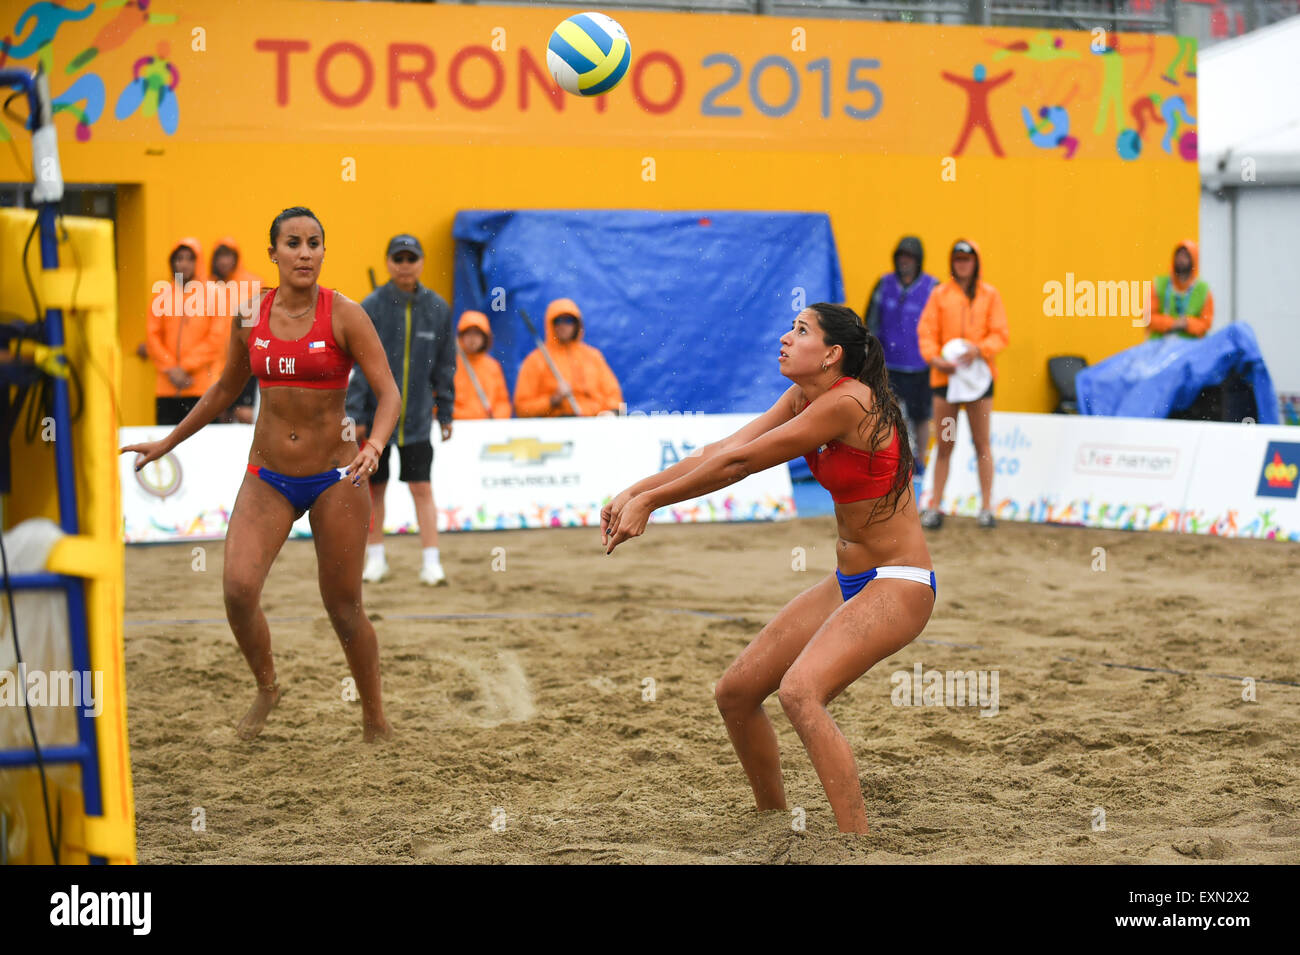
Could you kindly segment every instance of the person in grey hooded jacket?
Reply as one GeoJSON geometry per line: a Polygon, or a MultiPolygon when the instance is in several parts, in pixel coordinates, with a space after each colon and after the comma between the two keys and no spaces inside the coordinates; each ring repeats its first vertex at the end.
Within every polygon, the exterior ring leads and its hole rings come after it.
{"type": "MultiPolygon", "coordinates": [[[[431,480],[433,450],[431,436],[433,417],[437,417],[443,442],[451,438],[454,401],[454,379],[457,361],[455,333],[449,304],[437,294],[418,283],[424,260],[421,244],[413,235],[401,234],[390,240],[386,261],[391,280],[374,291],[360,303],[375,325],[402,397],[398,423],[371,479],[372,521],[363,580],[377,583],[389,574],[383,546],[384,502],[392,448],[395,443],[400,453],[400,479],[408,484],[414,502],[423,550],[422,582],[433,585],[447,583],[439,556],[436,511],[431,480]]],[[[378,400],[358,367],[349,382],[346,413],[356,423],[358,440],[365,440],[378,400]]]]}

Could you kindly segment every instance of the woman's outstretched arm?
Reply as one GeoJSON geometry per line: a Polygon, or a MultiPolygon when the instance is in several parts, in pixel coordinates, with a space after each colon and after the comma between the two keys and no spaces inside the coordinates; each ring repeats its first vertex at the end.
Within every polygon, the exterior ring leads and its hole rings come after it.
{"type": "Polygon", "coordinates": [[[252,374],[247,346],[238,334],[241,318],[237,315],[231,319],[231,328],[227,346],[226,361],[220,376],[205,392],[189,413],[163,438],[155,441],[125,446],[118,452],[136,451],[139,456],[134,464],[136,470],[174,450],[178,445],[208,424],[231,405],[242,391],[252,374]]]}
{"type": "Polygon", "coordinates": [[[844,395],[823,395],[802,413],[738,446],[723,448],[684,474],[637,494],[627,501],[617,519],[606,528],[607,553],[612,551],[617,544],[643,533],[650,514],[656,509],[707,494],[738,482],[749,475],[772,467],[813,451],[848,430],[861,419],[862,407],[856,400],[844,395]]]}
{"type": "Polygon", "coordinates": [[[651,491],[682,477],[723,452],[743,446],[795,417],[794,403],[798,396],[798,386],[792,385],[768,410],[727,437],[698,449],[672,466],[638,481],[618,494],[602,509],[601,520],[602,542],[605,543],[605,532],[616,519],[626,502],[635,496],[651,491]]]}

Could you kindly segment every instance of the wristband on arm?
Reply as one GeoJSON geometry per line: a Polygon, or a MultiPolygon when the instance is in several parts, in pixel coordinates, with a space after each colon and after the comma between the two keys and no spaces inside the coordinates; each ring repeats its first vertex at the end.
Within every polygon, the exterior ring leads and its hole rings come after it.
{"type": "Polygon", "coordinates": [[[375,450],[377,455],[381,457],[384,451],[384,448],[378,446],[371,438],[366,438],[365,444],[375,450]]]}

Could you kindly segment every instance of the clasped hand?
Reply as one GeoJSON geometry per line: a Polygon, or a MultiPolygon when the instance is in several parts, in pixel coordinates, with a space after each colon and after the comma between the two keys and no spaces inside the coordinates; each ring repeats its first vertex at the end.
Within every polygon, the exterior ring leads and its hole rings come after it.
{"type": "Polygon", "coordinates": [[[601,509],[602,544],[608,554],[612,553],[617,545],[634,537],[641,536],[647,527],[650,511],[644,496],[630,494],[624,490],[601,509]]]}

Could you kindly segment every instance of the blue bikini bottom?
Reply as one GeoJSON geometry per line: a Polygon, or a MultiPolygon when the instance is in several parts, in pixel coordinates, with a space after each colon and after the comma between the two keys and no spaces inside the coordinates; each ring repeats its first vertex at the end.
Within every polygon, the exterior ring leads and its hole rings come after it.
{"type": "Polygon", "coordinates": [[[903,579],[928,584],[937,598],[936,578],[933,571],[915,567],[899,565],[881,566],[856,575],[845,575],[837,567],[836,574],[844,601],[847,601],[863,589],[872,579],[903,579]]]}
{"type": "Polygon", "coordinates": [[[328,471],[313,475],[298,477],[284,475],[250,463],[247,470],[281,492],[297,511],[304,512],[310,508],[320,494],[344,478],[346,474],[347,468],[335,468],[328,471]]]}

